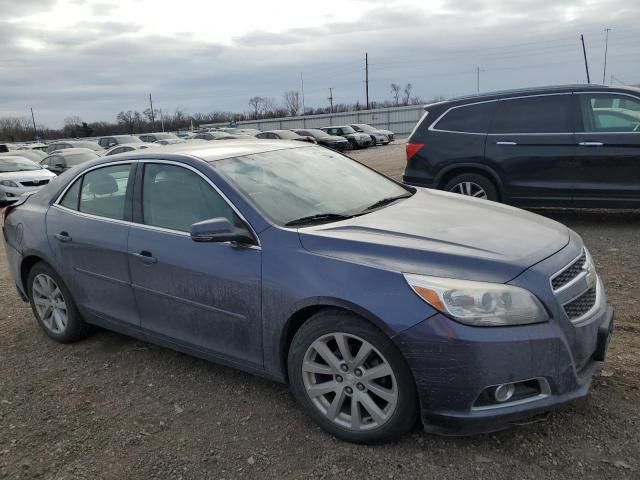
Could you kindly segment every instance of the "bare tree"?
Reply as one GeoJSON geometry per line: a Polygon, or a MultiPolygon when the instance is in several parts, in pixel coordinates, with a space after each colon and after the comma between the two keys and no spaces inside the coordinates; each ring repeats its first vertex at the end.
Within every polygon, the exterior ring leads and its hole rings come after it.
{"type": "Polygon", "coordinates": [[[391,88],[391,92],[393,99],[394,105],[398,105],[401,91],[401,89],[400,85],[393,83],[392,83],[390,87],[391,88]]]}
{"type": "Polygon", "coordinates": [[[122,111],[117,114],[116,118],[119,124],[125,126],[127,133],[133,133],[136,119],[135,120],[135,116],[134,111],[131,110],[127,111],[122,111]]]}
{"type": "Polygon", "coordinates": [[[404,91],[403,103],[404,105],[408,105],[411,97],[411,92],[413,87],[411,83],[407,83],[404,88],[403,93],[404,91]]]}
{"type": "Polygon", "coordinates": [[[81,117],[77,116],[69,116],[64,118],[64,124],[67,125],[74,126],[79,125],[83,122],[82,121],[81,117]]]}
{"type": "Polygon", "coordinates": [[[295,91],[288,91],[284,93],[284,106],[290,116],[295,116],[299,114],[300,108],[300,103],[299,92],[295,91]]]}
{"type": "Polygon", "coordinates": [[[254,96],[249,99],[248,103],[252,110],[253,117],[254,119],[258,119],[263,103],[263,98],[259,96],[254,96]]]}
{"type": "Polygon", "coordinates": [[[273,112],[275,111],[276,107],[276,103],[275,99],[271,98],[263,97],[262,100],[261,114],[264,116],[273,116],[273,112]]]}

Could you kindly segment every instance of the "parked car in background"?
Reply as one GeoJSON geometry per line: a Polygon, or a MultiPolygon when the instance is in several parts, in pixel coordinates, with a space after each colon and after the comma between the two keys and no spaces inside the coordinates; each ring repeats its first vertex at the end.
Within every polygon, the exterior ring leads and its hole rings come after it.
{"type": "Polygon", "coordinates": [[[135,150],[144,149],[151,147],[151,145],[146,143],[135,143],[133,144],[123,144],[114,146],[104,153],[104,156],[109,156],[113,155],[127,152],[135,150]]]}
{"type": "Polygon", "coordinates": [[[115,135],[99,138],[98,144],[104,149],[108,149],[116,145],[138,143],[142,143],[141,139],[133,135],[115,135]]]}
{"type": "Polygon", "coordinates": [[[265,131],[255,135],[255,138],[260,139],[283,140],[290,140],[301,141],[311,143],[317,143],[312,136],[302,136],[290,130],[271,130],[269,131],[265,131]]]}
{"type": "Polygon", "coordinates": [[[20,196],[28,192],[34,191],[49,183],[50,179],[57,175],[47,170],[32,161],[19,156],[3,156],[0,156],[0,208],[17,201],[20,196]]]}
{"type": "Polygon", "coordinates": [[[17,150],[17,148],[14,144],[8,143],[0,143],[0,153],[4,153],[9,152],[15,150],[17,150]]]}
{"type": "Polygon", "coordinates": [[[51,143],[47,145],[46,152],[50,154],[55,151],[60,150],[72,148],[83,148],[92,150],[99,153],[103,152],[103,148],[97,143],[92,141],[74,140],[66,140],[64,141],[56,141],[51,143]]]}
{"type": "Polygon", "coordinates": [[[404,182],[412,185],[429,187],[525,207],[545,206],[562,207],[640,207],[640,89],[591,85],[572,85],[490,93],[460,98],[425,106],[425,113],[411,135],[406,146],[407,162],[404,174],[404,182]]]}
{"type": "Polygon", "coordinates": [[[16,150],[14,151],[4,153],[0,153],[0,159],[4,156],[18,156],[33,161],[37,163],[48,155],[46,153],[38,150],[16,150]]]}
{"type": "Polygon", "coordinates": [[[373,141],[370,135],[357,132],[350,126],[345,125],[343,126],[335,126],[323,127],[321,130],[331,135],[341,136],[347,139],[353,149],[361,148],[365,148],[373,144],[373,141]]]}
{"type": "Polygon", "coordinates": [[[374,139],[376,143],[384,145],[389,143],[394,140],[394,133],[391,131],[382,129],[378,129],[367,124],[350,124],[351,127],[358,132],[362,133],[366,133],[370,135],[374,139]]]}
{"type": "Polygon", "coordinates": [[[341,136],[331,135],[319,129],[296,129],[292,130],[299,135],[314,138],[318,144],[338,151],[342,151],[352,146],[347,139],[341,136]]]}
{"type": "Polygon", "coordinates": [[[27,144],[20,148],[19,149],[19,150],[26,149],[37,151],[42,151],[46,152],[48,145],[42,143],[36,142],[38,143],[31,143],[27,144]]]}
{"type": "Polygon", "coordinates": [[[170,138],[168,139],[162,139],[158,140],[153,144],[160,145],[172,145],[184,143],[188,140],[181,138],[170,138]]]}
{"type": "Polygon", "coordinates": [[[216,140],[226,140],[242,138],[252,138],[246,135],[236,135],[221,131],[209,131],[207,132],[199,133],[194,136],[193,139],[198,140],[209,140],[207,141],[216,140]]]}
{"type": "Polygon", "coordinates": [[[553,220],[511,207],[437,191],[404,186],[333,150],[292,141],[237,141],[230,149],[226,143],[178,146],[124,154],[115,161],[104,157],[77,168],[5,212],[4,237],[8,268],[22,298],[29,301],[37,322],[51,339],[67,343],[84,338],[93,324],[290,384],[299,405],[320,427],[346,441],[379,442],[405,434],[421,418],[426,431],[453,434],[495,431],[588,394],[592,376],[605,356],[614,316],[592,260],[579,235],[553,220]]]}
{"type": "Polygon", "coordinates": [[[257,129],[242,128],[232,127],[225,127],[227,128],[222,128],[217,131],[219,131],[228,133],[233,134],[238,134],[242,135],[255,136],[260,133],[261,133],[261,131],[257,129]]]}
{"type": "Polygon", "coordinates": [[[80,164],[101,157],[97,153],[90,149],[80,148],[70,148],[54,152],[40,161],[40,165],[58,175],[75,166],[80,164]]]}
{"type": "Polygon", "coordinates": [[[138,136],[143,142],[152,143],[156,142],[160,140],[178,140],[179,138],[178,136],[172,133],[168,132],[158,132],[156,133],[139,134],[138,136]]]}

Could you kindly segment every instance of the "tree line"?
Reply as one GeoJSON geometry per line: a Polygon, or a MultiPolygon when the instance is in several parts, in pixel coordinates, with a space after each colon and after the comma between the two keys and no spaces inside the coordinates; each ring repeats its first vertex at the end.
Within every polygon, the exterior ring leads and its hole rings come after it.
{"type": "MultiPolygon", "coordinates": [[[[137,134],[158,131],[173,131],[189,129],[204,124],[275,118],[304,115],[308,116],[333,113],[365,110],[366,106],[358,101],[354,103],[339,103],[324,107],[307,107],[303,109],[300,92],[291,90],[284,93],[280,104],[272,97],[254,96],[248,100],[248,110],[244,112],[215,111],[207,113],[189,113],[184,109],[179,107],[172,111],[160,109],[130,110],[118,112],[115,122],[102,121],[86,122],[79,116],[69,116],[64,118],[64,126],[58,130],[39,125],[34,126],[28,117],[0,117],[0,140],[7,142],[18,142],[33,141],[36,136],[41,139],[74,138],[95,137],[120,134],[137,134]]],[[[441,96],[435,97],[426,102],[418,96],[412,95],[413,87],[409,82],[403,87],[393,82],[390,86],[391,99],[380,102],[371,101],[368,109],[387,108],[403,105],[412,105],[428,103],[443,100],[441,96]]]]}

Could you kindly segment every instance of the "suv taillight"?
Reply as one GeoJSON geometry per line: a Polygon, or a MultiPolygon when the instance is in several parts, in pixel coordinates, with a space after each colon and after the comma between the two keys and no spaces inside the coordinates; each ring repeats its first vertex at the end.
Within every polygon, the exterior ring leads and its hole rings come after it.
{"type": "Polygon", "coordinates": [[[421,143],[407,143],[406,146],[406,157],[407,161],[408,161],[425,146],[421,143]]]}

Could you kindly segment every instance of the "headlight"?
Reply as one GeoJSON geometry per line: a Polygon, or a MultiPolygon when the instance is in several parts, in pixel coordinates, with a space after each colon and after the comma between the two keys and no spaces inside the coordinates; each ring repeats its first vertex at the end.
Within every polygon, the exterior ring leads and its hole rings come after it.
{"type": "Polygon", "coordinates": [[[546,311],[538,299],[530,292],[522,288],[508,285],[408,274],[404,274],[405,279],[417,295],[439,311],[462,323],[475,326],[506,326],[538,323],[548,321],[548,316],[546,311]]]}
{"type": "Polygon", "coordinates": [[[0,185],[2,185],[8,187],[18,188],[19,187],[18,184],[10,180],[2,180],[1,182],[0,180],[0,185]]]}

